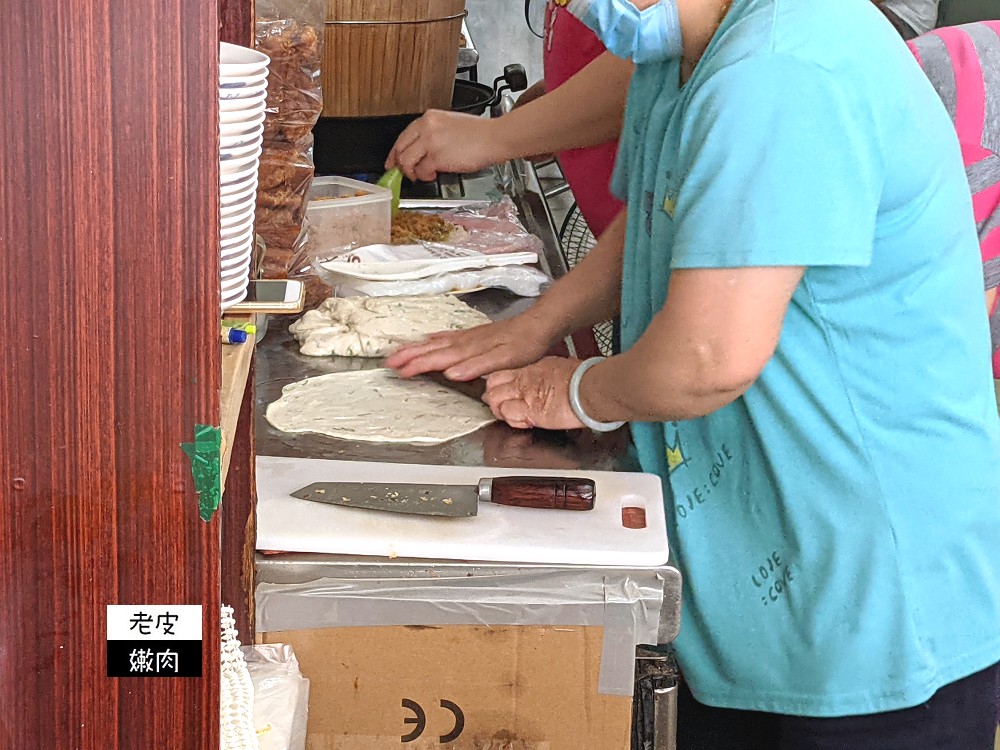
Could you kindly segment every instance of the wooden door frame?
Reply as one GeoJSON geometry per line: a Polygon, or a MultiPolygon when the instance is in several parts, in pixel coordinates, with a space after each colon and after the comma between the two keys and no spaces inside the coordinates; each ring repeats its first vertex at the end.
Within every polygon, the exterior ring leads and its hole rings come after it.
{"type": "Polygon", "coordinates": [[[217,70],[220,8],[197,0],[8,0],[0,32],[4,61],[0,69],[0,212],[0,591],[0,747],[96,750],[154,748],[205,750],[219,746],[219,688],[220,521],[202,522],[190,464],[179,445],[193,440],[196,424],[219,425],[219,234],[217,70]],[[204,607],[202,678],[107,678],[106,673],[106,605],[115,604],[200,604],[204,607]]]}

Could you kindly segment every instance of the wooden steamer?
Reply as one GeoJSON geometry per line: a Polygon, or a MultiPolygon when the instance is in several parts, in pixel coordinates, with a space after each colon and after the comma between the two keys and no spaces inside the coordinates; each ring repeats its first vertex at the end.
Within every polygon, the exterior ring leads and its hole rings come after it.
{"type": "Polygon", "coordinates": [[[322,82],[324,97],[323,117],[334,118],[374,117],[422,113],[431,108],[447,109],[451,106],[462,21],[465,15],[465,0],[327,0],[327,14],[322,82]]]}

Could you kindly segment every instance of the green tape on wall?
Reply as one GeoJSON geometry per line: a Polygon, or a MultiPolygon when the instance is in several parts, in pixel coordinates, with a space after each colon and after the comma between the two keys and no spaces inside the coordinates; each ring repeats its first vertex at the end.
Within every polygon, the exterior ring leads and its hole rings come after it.
{"type": "Polygon", "coordinates": [[[222,434],[219,428],[206,425],[196,425],[194,443],[181,443],[181,448],[192,461],[192,473],[196,491],[199,497],[199,514],[202,520],[207,522],[212,519],[220,504],[222,490],[221,483],[221,454],[222,434]]]}

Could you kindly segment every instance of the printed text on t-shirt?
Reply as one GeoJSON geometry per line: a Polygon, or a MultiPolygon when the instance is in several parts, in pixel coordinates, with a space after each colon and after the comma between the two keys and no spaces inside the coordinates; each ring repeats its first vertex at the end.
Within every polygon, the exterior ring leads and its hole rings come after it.
{"type": "Polygon", "coordinates": [[[793,579],[793,574],[791,569],[782,559],[778,552],[774,551],[765,560],[751,575],[751,580],[754,586],[760,590],[762,604],[766,606],[770,603],[777,602],[782,595],[788,591],[789,585],[793,579]]]}
{"type": "Polygon", "coordinates": [[[687,492],[682,500],[675,505],[675,511],[678,518],[682,519],[686,518],[699,506],[705,503],[710,497],[719,484],[725,471],[732,463],[734,456],[726,444],[722,444],[712,460],[711,466],[705,475],[704,481],[687,492]]]}

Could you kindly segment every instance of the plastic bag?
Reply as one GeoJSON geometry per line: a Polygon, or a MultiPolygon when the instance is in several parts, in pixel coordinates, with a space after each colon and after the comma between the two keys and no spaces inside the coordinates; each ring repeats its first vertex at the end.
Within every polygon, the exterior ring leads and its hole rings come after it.
{"type": "Polygon", "coordinates": [[[242,648],[254,689],[254,723],[260,750],[305,750],[306,739],[309,681],[303,677],[291,646],[282,644],[270,644],[242,648]]]}
{"type": "Polygon", "coordinates": [[[309,228],[307,224],[289,262],[287,277],[303,281],[305,288],[305,309],[312,309],[331,296],[332,291],[327,274],[319,264],[355,250],[359,246],[355,243],[336,248],[321,246],[311,240],[309,228]]]}
{"type": "Polygon", "coordinates": [[[371,296],[397,296],[443,294],[470,291],[488,288],[501,288],[523,297],[538,297],[550,281],[546,274],[529,266],[518,265],[443,274],[426,278],[403,281],[365,281],[325,272],[325,278],[330,284],[336,296],[352,296],[356,294],[371,296]]]}
{"type": "Polygon", "coordinates": [[[220,622],[221,632],[220,709],[220,750],[260,750],[253,722],[253,708],[254,698],[252,681],[238,637],[232,607],[222,606],[220,622]]]}
{"type": "MultiPolygon", "coordinates": [[[[433,213],[461,229],[456,236],[445,242],[425,243],[440,248],[456,248],[490,255],[529,251],[540,256],[544,251],[542,240],[526,231],[519,219],[517,207],[509,196],[496,201],[471,202],[458,208],[441,210],[419,209],[419,213],[433,213]]],[[[344,285],[344,280],[322,268],[320,264],[357,251],[359,246],[356,242],[339,247],[331,247],[326,243],[312,243],[307,236],[297,249],[291,261],[289,277],[307,280],[306,308],[311,308],[326,299],[335,285],[344,285]]],[[[521,296],[538,296],[536,289],[548,279],[542,273],[540,278],[531,274],[491,275],[472,286],[507,288],[521,296]]],[[[443,276],[428,288],[428,294],[437,290],[450,291],[468,286],[455,287],[449,277],[443,276]]],[[[395,288],[384,287],[370,296],[398,296],[425,292],[399,291],[395,288]]],[[[394,244],[405,244],[413,241],[394,232],[394,244]]]]}
{"type": "Polygon", "coordinates": [[[294,256],[305,243],[306,233],[304,228],[306,199],[314,174],[312,129],[322,112],[322,89],[320,74],[326,7],[326,0],[256,0],[256,48],[271,58],[263,146],[260,162],[256,218],[256,228],[268,247],[263,264],[263,276],[270,278],[287,278],[294,256]]]}
{"type": "Polygon", "coordinates": [[[470,203],[456,209],[434,212],[443,219],[457,226],[461,230],[456,237],[439,244],[490,254],[517,252],[533,252],[541,254],[544,248],[539,238],[527,232],[519,220],[517,208],[508,195],[498,201],[470,203]]]}

